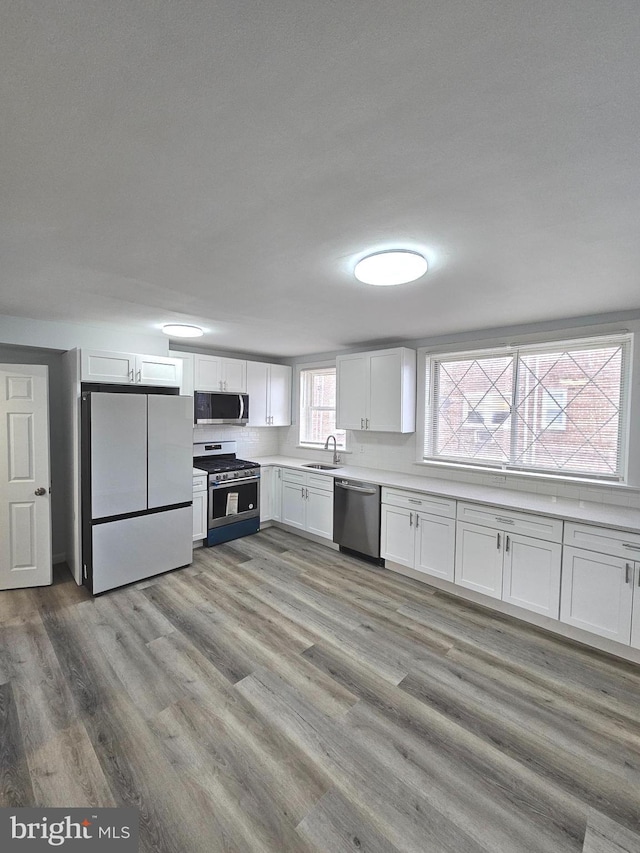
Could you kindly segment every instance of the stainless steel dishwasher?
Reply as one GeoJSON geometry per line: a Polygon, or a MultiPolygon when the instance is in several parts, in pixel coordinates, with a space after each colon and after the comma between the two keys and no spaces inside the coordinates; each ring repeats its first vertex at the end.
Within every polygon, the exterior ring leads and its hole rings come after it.
{"type": "Polygon", "coordinates": [[[334,482],[334,511],[333,540],[342,549],[355,552],[380,561],[380,486],[364,482],[336,478],[334,482]]]}

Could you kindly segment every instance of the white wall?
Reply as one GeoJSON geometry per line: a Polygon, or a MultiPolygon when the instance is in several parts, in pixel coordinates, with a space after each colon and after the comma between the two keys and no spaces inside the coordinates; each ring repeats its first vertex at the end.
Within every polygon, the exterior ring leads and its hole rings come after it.
{"type": "Polygon", "coordinates": [[[0,315],[0,345],[5,344],[44,348],[63,351],[79,347],[120,352],[130,352],[154,355],[167,355],[169,347],[169,339],[160,332],[156,334],[141,334],[133,330],[79,324],[69,324],[0,315]]]}
{"type": "MultiPolygon", "coordinates": [[[[481,348],[507,343],[570,338],[625,331],[635,332],[632,373],[629,463],[629,488],[589,485],[582,483],[563,483],[556,480],[535,478],[515,474],[503,475],[451,469],[416,464],[419,452],[416,444],[422,444],[422,433],[406,434],[363,432],[350,432],[347,437],[349,453],[344,457],[348,464],[419,475],[440,477],[448,480],[472,482],[490,485],[502,485],[519,490],[640,508],[640,372],[640,312],[629,312],[618,319],[607,317],[581,321],[549,323],[542,326],[519,327],[397,343],[414,348],[428,347],[436,352],[481,348]]],[[[305,450],[298,447],[298,423],[280,430],[279,452],[283,455],[325,461],[329,459],[329,452],[305,450]]],[[[336,353],[323,353],[292,361],[294,368],[293,384],[294,388],[293,413],[297,421],[299,380],[296,369],[303,365],[335,358],[336,353]]],[[[384,349],[397,344],[385,341],[384,349]]],[[[423,382],[423,377],[419,369],[418,382],[423,382]]]]}

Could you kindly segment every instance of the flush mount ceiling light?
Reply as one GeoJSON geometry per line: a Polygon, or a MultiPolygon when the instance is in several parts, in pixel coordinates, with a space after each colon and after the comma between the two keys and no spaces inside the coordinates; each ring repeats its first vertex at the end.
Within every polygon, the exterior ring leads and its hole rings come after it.
{"type": "Polygon", "coordinates": [[[354,272],[356,278],[363,283],[378,286],[392,286],[410,282],[420,278],[427,270],[427,262],[424,256],[415,251],[405,250],[391,250],[371,254],[357,263],[354,272]]]}
{"type": "Polygon", "coordinates": [[[196,326],[183,324],[167,324],[162,327],[163,333],[172,337],[193,338],[202,336],[204,333],[202,329],[196,326]]]}

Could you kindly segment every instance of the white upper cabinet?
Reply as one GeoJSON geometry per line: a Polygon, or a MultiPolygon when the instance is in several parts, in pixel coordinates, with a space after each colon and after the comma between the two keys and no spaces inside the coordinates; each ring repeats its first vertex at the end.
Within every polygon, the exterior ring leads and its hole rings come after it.
{"type": "Polygon", "coordinates": [[[138,355],[136,359],[136,384],[180,387],[182,380],[182,364],[181,360],[169,357],[138,355]]]}
{"type": "Polygon", "coordinates": [[[243,360],[196,354],[194,369],[194,391],[247,393],[247,362],[243,360]]]}
{"type": "Polygon", "coordinates": [[[283,426],[291,424],[291,383],[292,371],[291,367],[285,365],[269,364],[248,361],[247,366],[247,386],[249,397],[249,426],[283,426]]]}
{"type": "Polygon", "coordinates": [[[180,359],[170,357],[100,351],[93,351],[82,349],[81,354],[81,380],[87,382],[129,384],[170,387],[180,387],[182,379],[182,363],[180,359]]]}
{"type": "Polygon", "coordinates": [[[416,368],[416,351],[401,347],[392,349],[336,357],[337,379],[336,426],[341,429],[407,433],[415,432],[416,368]]]}
{"type": "Polygon", "coordinates": [[[92,351],[81,349],[81,380],[86,381],[128,384],[135,382],[136,355],[132,353],[123,353],[92,351]]]}

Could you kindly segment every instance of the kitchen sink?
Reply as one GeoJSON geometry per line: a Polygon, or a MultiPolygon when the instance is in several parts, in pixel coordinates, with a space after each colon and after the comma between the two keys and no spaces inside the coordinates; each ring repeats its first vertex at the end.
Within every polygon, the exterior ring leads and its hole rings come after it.
{"type": "Polygon", "coordinates": [[[306,467],[318,470],[336,470],[341,466],[331,464],[317,463],[306,463],[301,466],[306,467]]]}

